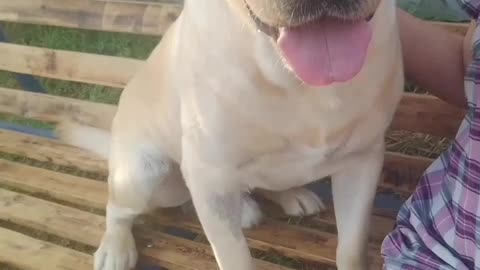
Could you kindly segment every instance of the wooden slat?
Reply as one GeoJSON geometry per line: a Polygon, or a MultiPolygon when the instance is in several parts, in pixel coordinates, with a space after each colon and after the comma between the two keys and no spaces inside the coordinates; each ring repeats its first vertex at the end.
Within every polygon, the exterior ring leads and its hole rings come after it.
{"type": "MultiPolygon", "coordinates": [[[[90,83],[123,87],[139,68],[143,62],[139,60],[90,54],[44,49],[10,44],[0,43],[0,69],[22,73],[30,73],[36,75],[59,79],[64,79],[90,83]]],[[[453,137],[465,112],[444,102],[437,98],[429,95],[413,94],[405,94],[398,108],[392,124],[392,129],[397,129],[413,131],[440,136],[453,137]]],[[[16,108],[11,106],[19,105],[2,101],[5,97],[0,96],[0,104],[3,110],[16,112],[27,109],[27,107],[16,108]]],[[[61,103],[50,96],[48,100],[53,104],[61,103]]],[[[86,104],[82,110],[88,112],[90,108],[86,104]]],[[[9,92],[3,95],[14,95],[9,92]]],[[[35,109],[34,103],[29,104],[35,109]]],[[[23,95],[28,98],[28,93],[23,95]]]]}
{"type": "Polygon", "coordinates": [[[413,156],[396,153],[388,152],[385,157],[383,173],[383,180],[380,187],[391,189],[396,192],[407,194],[411,194],[414,190],[418,183],[418,181],[428,167],[432,164],[433,160],[431,159],[417,156],[413,156]]]}
{"type": "MultiPolygon", "coordinates": [[[[7,112],[22,116],[27,116],[41,120],[52,120],[57,119],[60,113],[66,113],[77,117],[86,118],[83,122],[94,126],[98,126],[99,117],[104,118],[102,126],[106,125],[105,121],[111,120],[115,111],[115,106],[95,106],[91,103],[51,96],[43,97],[37,94],[27,92],[19,93],[3,88],[0,92],[0,112],[7,112]],[[105,112],[101,114],[98,110],[105,112]]],[[[454,136],[464,115],[465,111],[448,104],[437,98],[429,95],[405,93],[400,103],[392,123],[392,129],[413,131],[437,136],[450,137],[454,136]]],[[[119,81],[127,80],[131,76],[126,73],[118,76],[116,69],[98,69],[86,61],[82,71],[77,69],[78,73],[88,73],[98,81],[102,81],[106,85],[119,83],[109,78],[125,77],[119,81]],[[87,71],[87,66],[91,66],[91,70],[87,71]]],[[[29,66],[26,61],[12,68],[7,61],[1,61],[0,68],[23,73],[28,73],[29,66]]],[[[51,72],[49,76],[57,78],[64,76],[64,72],[56,72],[51,72]]],[[[67,60],[63,59],[65,65],[75,65],[75,59],[67,60]]],[[[4,45],[0,44],[0,60],[3,54],[9,54],[2,51],[4,45]]],[[[127,59],[115,59],[112,63],[113,68],[115,61],[122,61],[127,59]]],[[[127,68],[129,63],[118,64],[127,68]]],[[[92,57],[100,57],[93,55],[88,55],[92,57]]],[[[7,45],[17,47],[19,45],[7,45]]]]}
{"type": "MultiPolygon", "coordinates": [[[[245,234],[250,245],[261,250],[267,250],[274,249],[278,252],[294,258],[305,259],[324,263],[334,265],[336,256],[337,238],[333,233],[292,225],[290,225],[268,218],[264,218],[263,223],[251,230],[246,230],[245,234]]],[[[162,224],[169,224],[172,226],[180,226],[201,234],[203,230],[197,218],[193,216],[179,215],[173,217],[165,215],[157,215],[156,220],[162,224]]],[[[369,245],[368,251],[370,263],[372,269],[381,269],[382,262],[379,256],[380,250],[380,242],[375,238],[375,242],[369,245]]],[[[373,221],[381,220],[381,223],[375,223],[375,227],[381,226],[386,224],[390,230],[393,220],[378,217],[374,217],[373,221]]],[[[332,212],[327,212],[322,215],[333,221],[332,226],[336,226],[332,212]]],[[[386,228],[380,228],[380,230],[386,231],[386,228]]],[[[381,236],[382,240],[386,234],[381,236]]]]}
{"type": "Polygon", "coordinates": [[[463,35],[465,35],[468,29],[469,25],[468,23],[458,23],[442,22],[438,22],[432,21],[431,23],[436,26],[441,27],[450,31],[453,32],[463,35]]]}
{"type": "MultiPolygon", "coordinates": [[[[107,192],[106,183],[102,183],[91,180],[83,179],[46,170],[27,166],[12,162],[0,160],[0,183],[7,186],[39,194],[48,195],[48,197],[58,199],[67,202],[77,204],[81,203],[84,207],[103,208],[106,201],[107,192]]],[[[322,263],[333,264],[335,260],[336,236],[331,234],[301,228],[278,222],[267,220],[263,225],[246,233],[250,245],[254,248],[267,251],[273,249],[288,256],[317,261],[322,263]]],[[[174,226],[181,226],[201,233],[202,229],[197,221],[187,218],[169,219],[160,215],[159,221],[174,226]]],[[[380,269],[379,257],[371,255],[379,253],[378,245],[371,247],[370,252],[375,269],[380,269]]]]}
{"type": "MultiPolygon", "coordinates": [[[[10,222],[55,235],[87,245],[97,247],[104,231],[105,225],[105,221],[104,217],[46,201],[25,195],[5,190],[0,189],[0,203],[5,206],[0,209],[0,217],[10,221],[10,222]]],[[[160,266],[167,267],[174,269],[204,270],[217,269],[213,256],[209,247],[205,245],[185,240],[163,233],[146,228],[140,228],[138,238],[143,239],[139,244],[139,252],[147,256],[147,260],[152,260],[159,263],[160,266]],[[153,243],[152,247],[147,247],[144,240],[148,240],[149,245],[153,243]]],[[[259,261],[259,269],[282,270],[286,270],[286,268],[259,261]]]]}
{"type": "MultiPolygon", "coordinates": [[[[0,218],[19,225],[50,234],[56,235],[66,239],[71,240],[93,247],[99,246],[103,231],[105,228],[105,221],[104,217],[72,208],[64,206],[26,195],[3,189],[0,189],[0,204],[3,204],[0,208],[0,218]]],[[[26,175],[25,179],[32,176],[26,175]]]]}
{"type": "MultiPolygon", "coordinates": [[[[0,88],[0,112],[11,114],[43,121],[49,121],[56,122],[64,116],[68,116],[88,125],[103,128],[109,128],[117,108],[117,106],[90,102],[56,96],[35,93],[4,88],[0,88]]],[[[405,94],[397,111],[396,116],[392,124],[392,129],[398,129],[422,132],[442,136],[453,137],[465,112],[456,108],[432,96],[415,94],[405,94]]]]}
{"type": "Polygon", "coordinates": [[[181,11],[182,7],[176,4],[141,4],[106,2],[87,0],[17,0],[13,1],[0,1],[0,21],[4,21],[66,27],[84,29],[154,35],[162,35],[171,24],[178,16],[181,11]]]}
{"type": "Polygon", "coordinates": [[[90,126],[106,129],[110,128],[117,108],[116,106],[104,104],[89,102],[76,99],[54,96],[45,94],[41,94],[18,90],[9,89],[0,87],[0,112],[47,122],[57,122],[63,118],[68,117],[82,123],[88,124],[90,126]]]}
{"type": "MultiPolygon", "coordinates": [[[[77,205],[85,205],[92,208],[99,209],[103,209],[107,203],[105,195],[107,192],[105,184],[98,181],[93,181],[69,175],[60,174],[47,170],[43,170],[13,162],[0,160],[0,175],[1,183],[30,192],[36,192],[64,201],[77,205]],[[39,181],[43,184],[38,186],[39,181]]],[[[373,220],[375,224],[386,224],[376,228],[372,232],[372,236],[375,241],[381,241],[393,224],[393,220],[374,216],[373,220]]],[[[318,220],[322,223],[335,227],[335,220],[332,212],[321,215],[318,220]]],[[[309,249],[308,242],[302,249],[309,249]]],[[[311,248],[312,252],[317,248],[314,244],[311,248]]],[[[288,253],[292,254],[295,250],[294,249],[288,253]]],[[[190,221],[186,224],[192,224],[190,221]]],[[[309,237],[300,237],[304,239],[309,237]]]]}
{"type": "MultiPolygon", "coordinates": [[[[5,43],[0,43],[0,70],[29,74],[56,79],[96,84],[115,87],[123,87],[140,67],[144,61],[125,58],[101,55],[49,49],[20,45],[5,43]]],[[[8,3],[17,1],[0,1],[0,3],[8,3]]],[[[3,9],[0,4],[0,10],[3,9]]]]}
{"type": "Polygon", "coordinates": [[[0,129],[0,152],[22,156],[43,162],[52,162],[52,163],[68,167],[72,167],[87,171],[97,172],[106,174],[107,162],[103,159],[96,157],[90,153],[67,145],[63,145],[53,140],[27,135],[20,133],[3,130],[0,129]]]}
{"type": "Polygon", "coordinates": [[[0,227],[0,261],[26,270],[83,270],[92,268],[92,260],[91,256],[72,250],[35,239],[16,232],[11,231],[0,227]]]}
{"type": "MultiPolygon", "coordinates": [[[[80,122],[92,126],[102,128],[109,128],[117,107],[113,105],[102,104],[61,97],[16,90],[3,88],[0,87],[0,112],[34,119],[43,121],[56,122],[66,116],[72,117],[80,122]]],[[[456,133],[465,114],[465,111],[450,105],[437,98],[428,95],[410,94],[405,94],[396,113],[391,125],[391,129],[396,130],[402,130],[418,132],[443,137],[453,138],[456,133]]]]}
{"type": "Polygon", "coordinates": [[[392,129],[405,130],[418,132],[437,136],[448,137],[454,137],[465,114],[465,111],[448,104],[437,98],[429,95],[409,94],[404,94],[404,95],[398,108],[391,126],[392,129]]]}
{"type": "Polygon", "coordinates": [[[0,159],[0,183],[12,187],[21,189],[33,193],[37,193],[69,203],[96,209],[104,209],[107,202],[107,187],[104,182],[89,180],[71,175],[66,174],[62,174],[52,171],[29,166],[18,163],[0,159]]]}
{"type": "MultiPolygon", "coordinates": [[[[107,175],[107,162],[103,159],[94,155],[88,151],[67,145],[61,144],[54,140],[43,138],[5,130],[0,130],[0,152],[18,155],[45,162],[52,162],[59,165],[77,168],[84,171],[97,172],[102,175],[107,175]]],[[[384,172],[384,178],[379,187],[381,187],[405,193],[412,193],[418,179],[425,169],[431,164],[432,160],[430,159],[387,152],[386,154],[384,172]]]]}

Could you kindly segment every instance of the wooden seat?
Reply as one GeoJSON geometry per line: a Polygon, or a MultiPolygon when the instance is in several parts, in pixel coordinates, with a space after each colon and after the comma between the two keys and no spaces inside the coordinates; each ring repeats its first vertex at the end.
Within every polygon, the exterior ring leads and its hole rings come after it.
{"type": "MultiPolygon", "coordinates": [[[[63,144],[51,139],[8,130],[0,130],[0,231],[0,267],[19,269],[92,269],[92,252],[98,246],[105,226],[104,212],[107,196],[107,186],[104,180],[107,173],[106,161],[88,152],[63,144]]],[[[17,0],[13,1],[0,1],[0,21],[37,24],[105,31],[126,32],[138,34],[161,35],[182,9],[179,1],[156,1],[72,0],[17,0]]],[[[267,208],[269,215],[259,227],[246,231],[249,244],[258,263],[258,269],[332,269],[335,265],[336,234],[335,219],[331,209],[317,216],[301,219],[284,217],[272,206],[266,203],[261,206],[267,208]]],[[[0,43],[0,70],[33,75],[50,78],[122,88],[144,62],[140,60],[4,43],[0,43]]],[[[154,266],[170,269],[207,270],[218,268],[193,210],[168,209],[142,217],[134,227],[141,258],[138,270],[154,266]]],[[[68,115],[92,126],[106,128],[111,122],[117,106],[0,87],[0,113],[53,123],[62,116],[68,115]]],[[[390,129],[410,131],[450,138],[454,135],[464,113],[431,96],[423,94],[405,94],[390,129]]],[[[420,175],[432,161],[428,158],[387,152],[383,177],[377,194],[400,202],[411,194],[420,175]]],[[[372,269],[381,269],[380,245],[386,234],[393,228],[396,208],[384,205],[381,200],[376,205],[372,221],[368,250],[372,269]]],[[[460,33],[465,33],[465,24],[436,24],[460,33]]]]}

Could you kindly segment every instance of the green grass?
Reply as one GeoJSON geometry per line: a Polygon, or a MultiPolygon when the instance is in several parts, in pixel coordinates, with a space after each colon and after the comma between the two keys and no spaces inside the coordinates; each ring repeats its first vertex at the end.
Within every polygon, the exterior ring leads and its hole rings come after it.
{"type": "MultiPolygon", "coordinates": [[[[120,33],[113,33],[70,29],[55,27],[6,23],[2,23],[1,25],[9,39],[13,43],[25,45],[49,48],[107,55],[125,57],[137,59],[146,59],[159,40],[159,37],[144,36],[120,33]]],[[[38,78],[41,84],[50,94],[99,102],[113,104],[117,104],[121,89],[109,87],[64,81],[42,78],[38,78]]],[[[20,88],[20,87],[13,74],[6,72],[0,72],[0,86],[12,88],[20,88]]]]}
{"type": "MultiPolygon", "coordinates": [[[[142,36],[130,34],[80,30],[46,26],[6,23],[0,23],[8,38],[10,43],[48,48],[99,54],[132,58],[137,59],[146,59],[160,39],[159,37],[142,36]]],[[[65,81],[43,78],[37,78],[42,86],[46,89],[49,94],[109,104],[117,104],[121,91],[122,90],[110,87],[65,81]]],[[[14,74],[0,70],[0,87],[4,87],[16,89],[21,89],[21,87],[16,79],[14,74]]],[[[51,128],[51,125],[27,120],[21,118],[0,114],[0,119],[15,123],[32,127],[51,128]]]]}

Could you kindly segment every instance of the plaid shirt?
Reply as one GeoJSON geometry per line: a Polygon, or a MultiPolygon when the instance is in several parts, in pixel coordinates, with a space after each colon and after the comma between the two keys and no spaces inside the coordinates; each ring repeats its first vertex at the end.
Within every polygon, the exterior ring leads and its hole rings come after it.
{"type": "MultiPolygon", "coordinates": [[[[414,193],[400,209],[395,228],[385,239],[382,246],[382,255],[384,259],[384,269],[391,270],[404,269],[447,270],[480,269],[480,27],[477,26],[473,39],[474,61],[469,67],[465,79],[465,89],[469,105],[469,110],[459,129],[454,142],[449,149],[430,166],[422,177],[414,193]]],[[[480,9],[480,0],[462,0],[460,2],[469,15],[476,19],[478,25],[480,9]]]]}

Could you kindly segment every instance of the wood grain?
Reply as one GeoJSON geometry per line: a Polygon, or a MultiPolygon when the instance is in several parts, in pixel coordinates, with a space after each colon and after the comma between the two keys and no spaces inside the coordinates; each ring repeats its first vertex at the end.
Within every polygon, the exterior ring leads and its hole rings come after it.
{"type": "MultiPolygon", "coordinates": [[[[23,156],[43,162],[50,162],[60,165],[79,169],[85,171],[94,172],[103,175],[107,175],[107,164],[106,160],[91,153],[85,150],[60,143],[54,140],[33,136],[11,131],[0,130],[0,152],[8,153],[23,156]]],[[[419,178],[424,171],[434,160],[425,158],[399,154],[397,153],[387,152],[385,158],[385,164],[383,173],[384,177],[379,186],[399,193],[410,194],[414,190],[419,178]]]]}
{"type": "Polygon", "coordinates": [[[25,91],[9,89],[0,87],[0,112],[47,122],[58,122],[67,117],[74,120],[79,123],[83,123],[87,125],[104,129],[110,129],[117,107],[116,106],[79,100],[75,99],[36,93],[25,91]]]}
{"type": "MultiPolygon", "coordinates": [[[[0,160],[0,184],[10,187],[49,197],[73,204],[79,204],[88,208],[103,208],[106,202],[107,192],[106,183],[103,183],[62,174],[12,162],[0,160]]],[[[275,250],[280,253],[291,257],[316,261],[322,263],[333,265],[335,261],[336,235],[329,233],[306,229],[271,220],[267,220],[263,225],[247,232],[246,235],[251,247],[264,251],[275,250]]],[[[201,227],[197,221],[184,216],[177,216],[169,219],[166,215],[158,219],[159,223],[174,226],[178,226],[202,233],[201,227]]],[[[379,250],[378,244],[370,247],[371,260],[376,269],[380,269],[379,258],[373,254],[378,254],[379,250]]],[[[37,211],[42,212],[36,207],[37,211]]]]}
{"type": "MultiPolygon", "coordinates": [[[[14,223],[51,234],[97,248],[103,234],[105,226],[105,218],[97,215],[25,195],[0,189],[0,204],[5,205],[0,210],[0,216],[14,223]]],[[[190,241],[184,240],[143,226],[138,230],[139,246],[139,252],[146,256],[148,260],[157,262],[161,266],[173,269],[206,270],[217,269],[211,250],[208,246],[190,241]]],[[[259,269],[286,270],[282,267],[259,261],[259,269]]]]}
{"type": "MultiPolygon", "coordinates": [[[[0,70],[29,74],[50,78],[64,80],[95,84],[122,88],[142,65],[144,61],[126,58],[100,55],[42,48],[36,47],[5,43],[0,43],[0,70]]],[[[0,1],[2,3],[11,1],[0,1]]],[[[0,10],[2,9],[0,3],[0,10]]]]}
{"type": "Polygon", "coordinates": [[[102,159],[87,151],[70,146],[58,143],[57,141],[53,140],[0,129],[0,152],[8,153],[33,159],[38,161],[51,163],[68,167],[77,168],[84,171],[97,172],[106,174],[107,163],[105,159],[102,159]]]}
{"type": "Polygon", "coordinates": [[[430,95],[405,93],[398,107],[394,118],[391,127],[394,130],[405,130],[418,132],[438,136],[451,138],[455,135],[466,112],[451,105],[450,105],[439,99],[430,95]]]}
{"type": "MultiPolygon", "coordinates": [[[[8,230],[0,227],[0,261],[25,270],[83,270],[93,268],[92,260],[91,256],[46,242],[32,238],[23,234],[8,230]]],[[[2,200],[0,203],[5,204],[2,200]]],[[[2,212],[4,207],[2,206],[2,212]]]]}
{"type": "Polygon", "coordinates": [[[80,206],[85,206],[89,208],[100,209],[104,209],[107,202],[107,185],[102,182],[78,177],[67,174],[63,174],[48,170],[34,167],[15,162],[0,159],[0,184],[32,193],[37,193],[50,198],[54,198],[61,201],[80,206]]]}
{"type": "Polygon", "coordinates": [[[17,0],[13,1],[0,1],[0,21],[46,25],[93,30],[134,33],[136,34],[157,35],[162,35],[180,14],[182,7],[177,4],[141,4],[129,3],[107,2],[87,0],[17,0]]]}
{"type": "Polygon", "coordinates": [[[405,195],[410,195],[414,190],[417,185],[420,178],[428,167],[433,163],[432,159],[416,156],[405,155],[398,153],[388,152],[385,156],[381,188],[390,189],[395,192],[404,194],[405,195]]]}
{"type": "MultiPolygon", "coordinates": [[[[61,79],[119,87],[122,88],[141,66],[144,61],[123,58],[55,50],[0,43],[0,69],[16,72],[61,79]]],[[[403,97],[391,125],[392,129],[406,130],[439,136],[453,137],[465,112],[430,95],[405,93],[403,97]]],[[[4,96],[0,96],[0,108],[6,111],[10,110],[19,115],[29,107],[12,107],[15,103],[11,103],[13,93],[9,91],[4,96]]],[[[81,112],[89,111],[91,107],[85,103],[77,102],[85,107],[81,112]]],[[[38,110],[32,101],[28,105],[38,110]]],[[[53,97],[49,97],[47,101],[54,103],[53,97]]],[[[25,93],[22,98],[29,97],[25,93]]],[[[114,109],[109,109],[111,115],[114,109]]],[[[40,107],[47,107],[40,103],[40,107]]],[[[71,100],[67,102],[73,104],[71,100]]],[[[29,95],[35,97],[39,96],[29,95]]]]}

